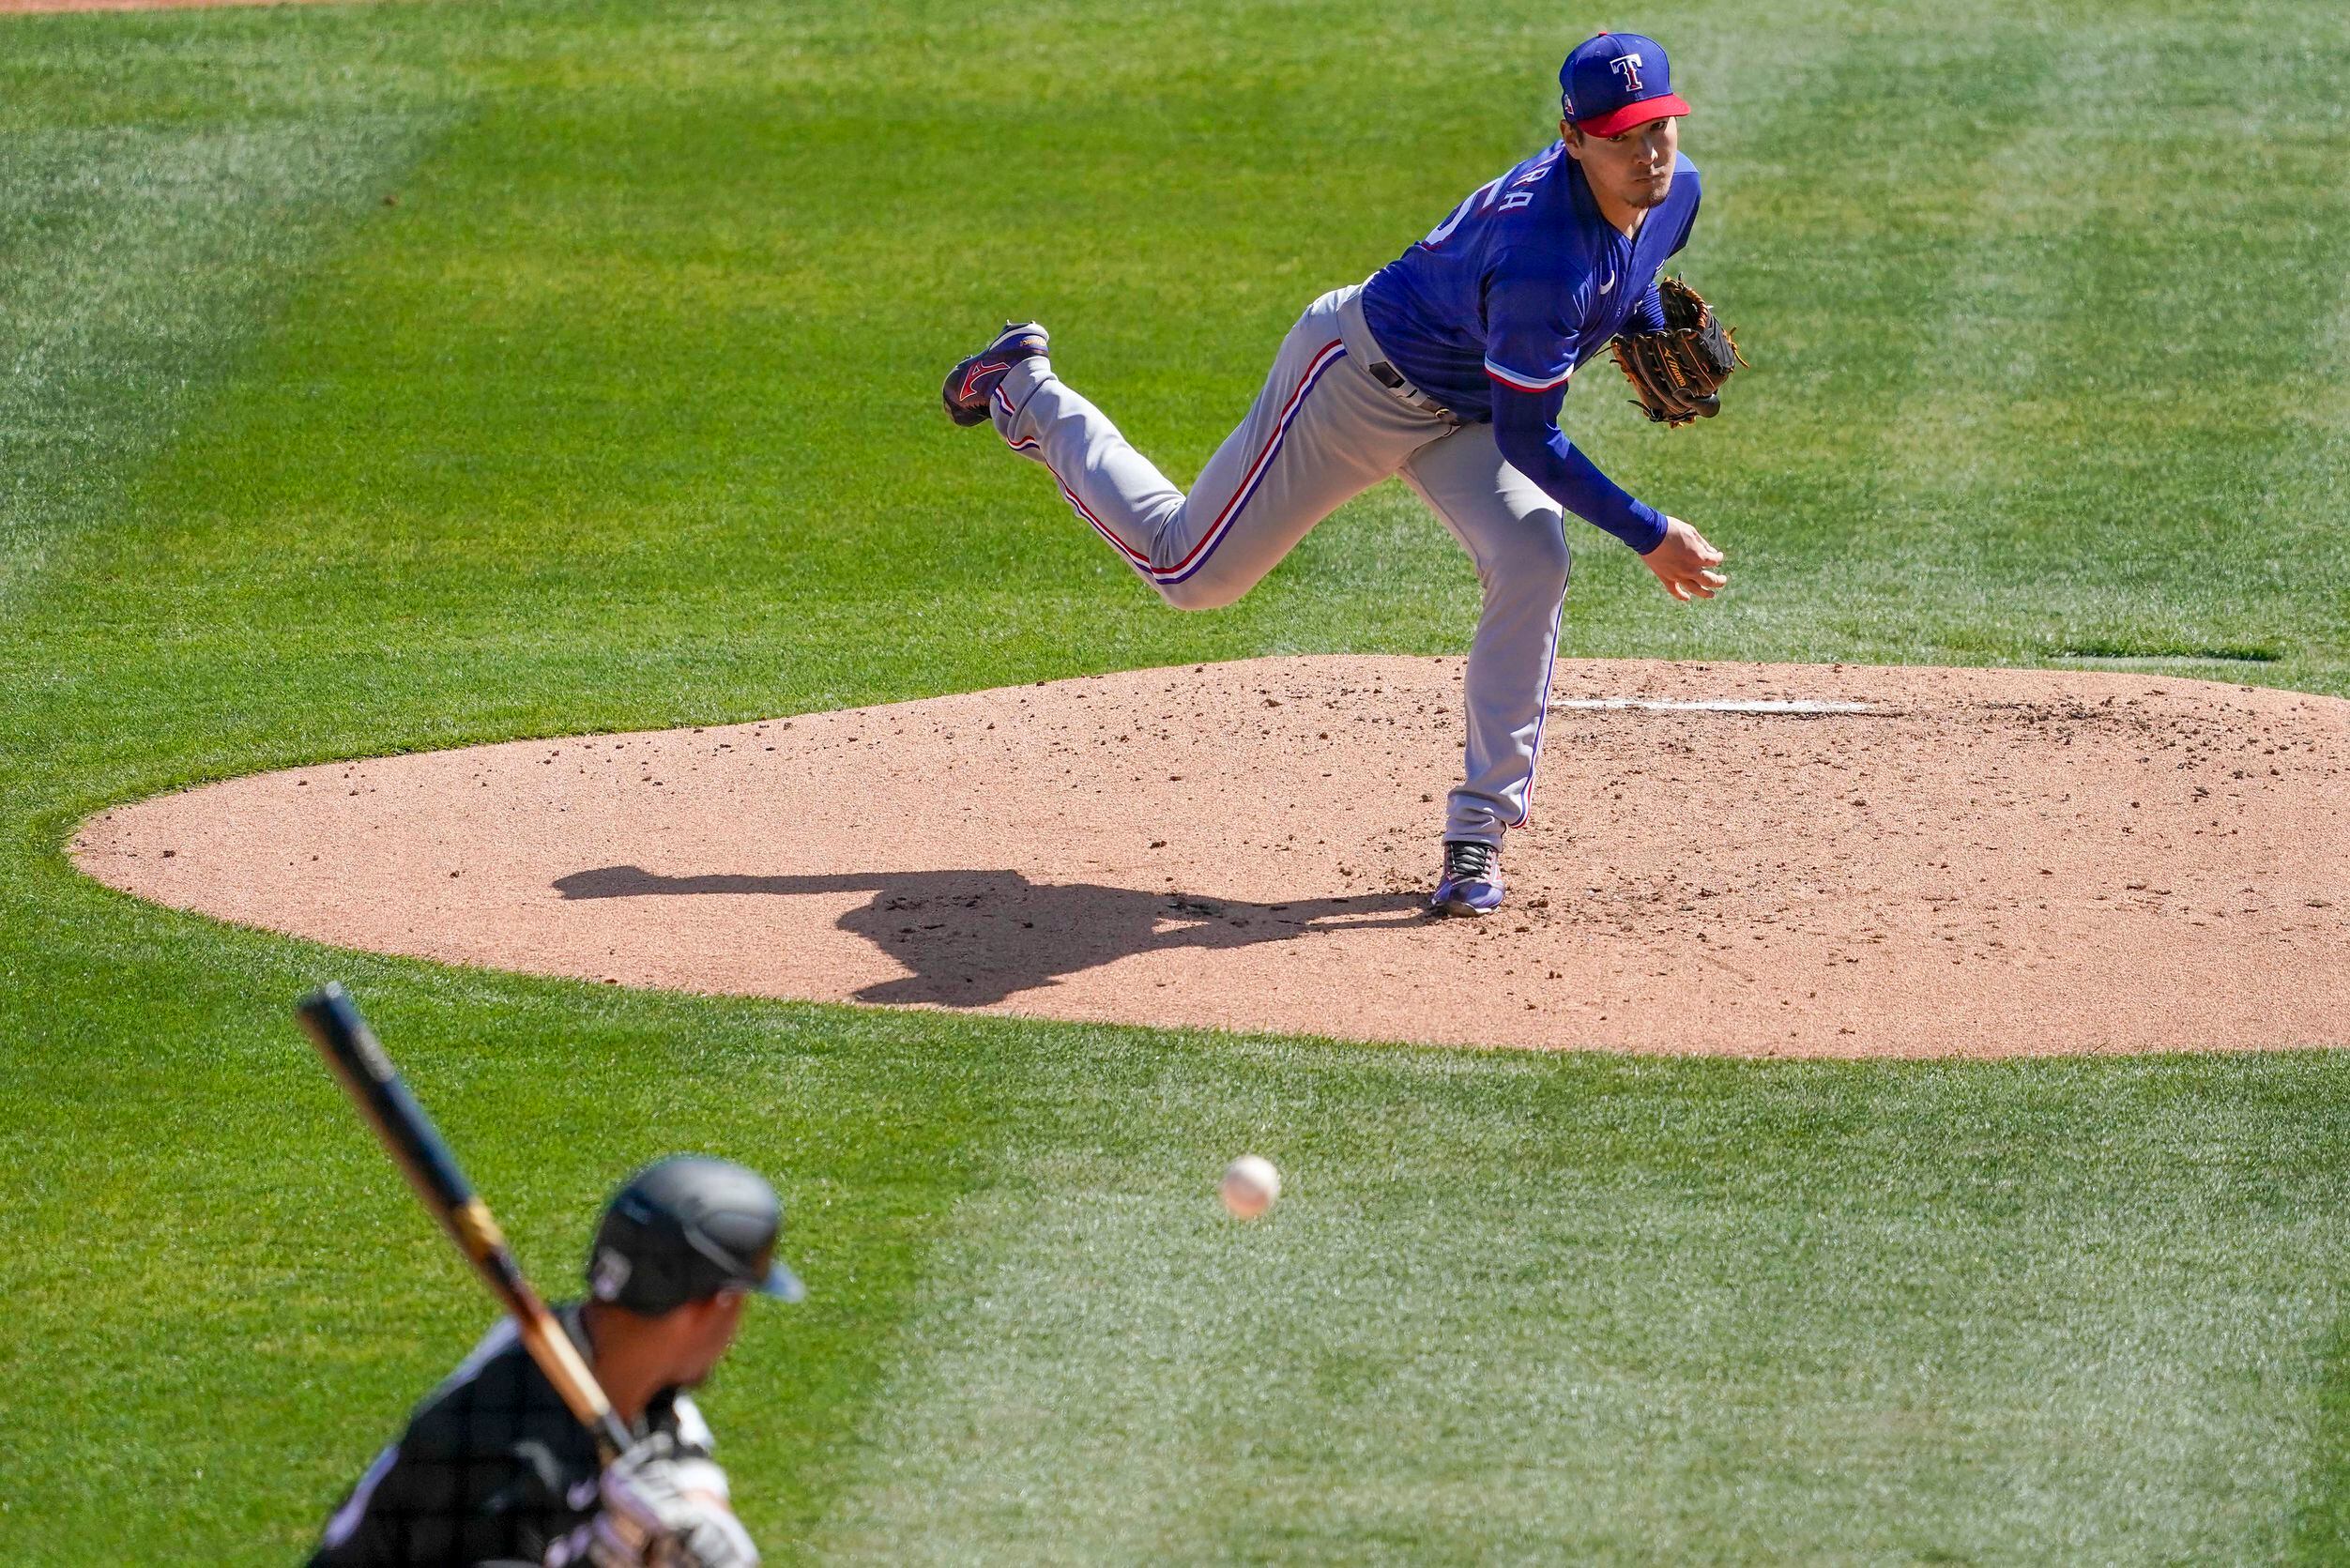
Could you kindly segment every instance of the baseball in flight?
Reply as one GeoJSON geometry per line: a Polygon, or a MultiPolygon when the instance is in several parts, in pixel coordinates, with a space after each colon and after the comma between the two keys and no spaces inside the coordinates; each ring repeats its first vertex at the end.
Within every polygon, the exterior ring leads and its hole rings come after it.
{"type": "Polygon", "coordinates": [[[1219,1190],[1224,1205],[1235,1218],[1253,1221],[1266,1213],[1279,1195],[1281,1181],[1279,1172],[1270,1161],[1255,1154],[1244,1154],[1233,1160],[1224,1172],[1219,1190]]]}

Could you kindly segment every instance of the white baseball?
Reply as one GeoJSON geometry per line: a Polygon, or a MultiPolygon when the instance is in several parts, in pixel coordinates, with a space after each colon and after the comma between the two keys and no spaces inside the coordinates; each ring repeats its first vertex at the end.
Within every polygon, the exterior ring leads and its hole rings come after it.
{"type": "Polygon", "coordinates": [[[1220,1182],[1220,1195],[1228,1210],[1239,1220],[1255,1220],[1266,1213],[1279,1195],[1281,1181],[1279,1172],[1270,1161],[1253,1154],[1244,1154],[1230,1162],[1220,1182]]]}

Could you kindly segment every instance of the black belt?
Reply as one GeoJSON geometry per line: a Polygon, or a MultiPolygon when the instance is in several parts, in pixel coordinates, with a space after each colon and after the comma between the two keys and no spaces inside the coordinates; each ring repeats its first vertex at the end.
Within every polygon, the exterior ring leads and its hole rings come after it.
{"type": "Polygon", "coordinates": [[[1362,291],[1357,289],[1337,306],[1343,332],[1357,340],[1366,352],[1360,361],[1366,373],[1407,406],[1456,426],[1463,422],[1458,416],[1429,395],[1416,388],[1387,360],[1370,357],[1380,346],[1363,313],[1362,291]]]}
{"type": "Polygon", "coordinates": [[[1457,423],[1458,417],[1431,396],[1419,390],[1410,383],[1386,360],[1378,360],[1365,365],[1366,373],[1381,385],[1396,393],[1409,404],[1426,412],[1432,413],[1457,423]]]}

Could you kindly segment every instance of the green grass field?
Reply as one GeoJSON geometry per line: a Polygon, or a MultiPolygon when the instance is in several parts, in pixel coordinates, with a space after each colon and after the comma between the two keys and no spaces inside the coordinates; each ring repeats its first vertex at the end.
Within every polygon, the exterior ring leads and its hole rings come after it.
{"type": "Polygon", "coordinates": [[[352,982],[544,1281],[569,1280],[601,1197],[635,1162],[678,1148],[725,1152],[778,1175],[810,1302],[759,1313],[707,1398],[748,1523],[775,1560],[2350,1561],[2350,1059],[2330,1054],[1960,1066],[1730,1064],[1441,1053],[622,993],[336,952],[160,911],[81,880],[59,849],[91,811],[184,784],[301,762],[525,736],[729,721],[1151,664],[1303,650],[1460,652],[1474,614],[1468,563],[1397,487],[1365,496],[1232,611],[1189,617],[1161,609],[1029,469],[938,414],[941,370],[1007,312],[1047,321],[1062,370],[1186,477],[1252,395],[1277,335],[1313,294],[1366,274],[1549,132],[1559,54],[1599,23],[1640,27],[1672,46],[1708,206],[1686,261],[1755,359],[1715,424],[1660,437],[1602,384],[1569,399],[1569,427],[1614,473],[1729,549],[1733,589],[1711,606],[1671,604],[1625,551],[1586,529],[1566,628],[1571,654],[1979,663],[2220,659],[2176,670],[2350,695],[2349,18],[2281,0],[1688,4],[1591,17],[1546,7],[1068,0],[1025,7],[488,2],[0,20],[0,1557],[19,1562],[285,1562],[489,1312],[288,1024],[291,997],[328,975],[352,982]],[[1244,1146],[1278,1160],[1292,1186],[1274,1222],[1241,1229],[1213,1210],[1214,1172],[1244,1146]]]}

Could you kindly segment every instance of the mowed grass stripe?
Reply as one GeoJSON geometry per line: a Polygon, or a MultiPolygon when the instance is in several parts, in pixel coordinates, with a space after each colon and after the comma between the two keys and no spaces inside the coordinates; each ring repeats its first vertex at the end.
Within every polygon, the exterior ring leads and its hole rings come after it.
{"type": "MultiPolygon", "coordinates": [[[[2337,25],[2288,66],[2232,93],[2184,64],[2211,43],[2201,29],[2152,16],[2116,40],[2107,70],[2083,84],[2081,150],[2107,148],[2090,208],[2094,221],[2063,271],[2077,307],[2052,327],[2047,367],[2005,412],[2007,441],[2030,465],[2002,495],[1989,540],[2045,571],[2043,647],[2192,655],[2254,651],[2275,660],[2246,677],[2288,683],[2341,657],[2350,627],[2336,610],[2306,614],[2275,594],[2279,574],[2325,553],[2332,530],[2279,480],[2279,469],[2350,473],[2344,428],[2311,430],[2307,414],[2341,378],[2322,331],[2277,331],[2279,321],[2330,322],[2339,312],[2344,285],[2327,236],[2350,223],[2350,201],[2322,167],[2327,125],[2342,126],[2334,78],[2350,61],[2350,27],[2337,25]],[[2150,583],[2194,582],[2193,597],[2150,608],[2150,583]]],[[[2262,23],[2241,19],[2217,27],[2220,48],[2261,48],[2262,23]]]]}
{"type": "Polygon", "coordinates": [[[2003,1074],[1935,1070],[1659,1070],[1647,1063],[1448,1060],[1228,1043],[1139,1061],[1073,1061],[1047,1135],[1014,1138],[996,1183],[965,1202],[865,1443],[865,1473],[816,1545],[854,1560],[1806,1560],[2266,1558],[2279,1547],[2305,1428],[2279,1347],[2307,1353],[2330,1332],[2341,1220],[2277,1201],[2276,1173],[2322,1167],[2346,1108],[2304,1062],[2269,1060],[2220,1117],[2189,1088],[2199,1063],[2102,1065],[2033,1073],[2034,1112],[2019,1117],[2003,1074]],[[1228,1150],[1262,1148],[1283,1163],[1290,1188],[1272,1221],[1245,1229],[1222,1219],[1207,1195],[1228,1150]],[[1854,1185],[1826,1200],[1810,1169],[1825,1157],[1854,1185]],[[2239,1271],[2254,1256],[2276,1291],[2248,1302],[2239,1271]],[[2315,1116],[2280,1141],[2277,1118],[2315,1116]]]}
{"type": "Polygon", "coordinates": [[[2098,38],[2051,45],[2069,103],[2060,118],[1979,116],[1955,157],[1987,145],[1998,157],[2043,142],[2052,160],[2009,168],[1986,203],[1964,229],[1993,271],[1972,308],[1946,312],[1960,335],[1936,345],[1912,411],[1914,450],[1886,464],[1886,495],[1864,513],[1902,540],[1902,553],[1858,551],[1824,585],[1848,603],[1884,603],[1964,660],[2048,657],[2067,651],[2283,656],[2245,678],[2309,683],[2340,662],[2345,626],[2338,614],[2303,615],[2272,592],[2283,562],[2334,557],[2322,521],[2263,477],[2280,457],[2339,478],[2346,464],[2339,434],[2309,439],[2307,406],[2324,399],[2325,340],[2285,323],[2331,317],[2340,273],[2312,250],[2344,222],[2339,190],[2307,161],[2339,122],[2324,64],[2346,45],[2337,27],[2313,53],[2226,94],[2190,68],[2199,49],[2246,49],[2258,20],[2183,23],[2150,16],[2098,38]],[[2061,311],[2019,318],[2022,278],[2061,311]],[[1961,606],[1977,627],[1954,636],[1941,625],[1943,606],[1961,606]],[[2148,593],[2156,580],[2197,585],[2192,595],[2148,593]],[[2211,117],[2224,114],[2245,134],[2214,137],[2211,117]],[[2032,214],[2053,194],[2069,215],[2032,214]]]}
{"type": "Polygon", "coordinates": [[[2343,1313],[2323,1355],[2328,1371],[2319,1392],[2317,1438],[2311,1447],[2310,1461],[2296,1489],[2295,1526],[2285,1560],[2302,1568],[2350,1561],[2350,1312],[2343,1313]]]}
{"type": "MultiPolygon", "coordinates": [[[[272,1095],[249,1077],[233,1104],[206,1100],[204,1058],[176,1047],[209,1037],[247,986],[293,982],[259,960],[229,987],[190,986],[184,972],[149,990],[123,985],[124,963],[152,962],[164,921],[142,910],[130,943],[57,862],[39,814],[90,787],[55,743],[106,729],[107,704],[90,702],[92,647],[138,643],[145,629],[118,617],[114,575],[85,571],[95,543],[153,525],[135,502],[137,480],[208,407],[308,272],[445,124],[448,105],[379,73],[340,94],[309,92],[305,70],[334,35],[290,31],[252,61],[234,30],[182,34],[169,50],[113,19],[0,20],[0,218],[8,278],[0,295],[10,355],[0,396],[0,800],[7,801],[0,906],[0,1156],[18,1177],[0,1266],[7,1297],[39,1328],[0,1350],[0,1419],[21,1431],[53,1428],[62,1391],[84,1424],[70,1448],[14,1443],[0,1463],[0,1541],[26,1562],[75,1560],[130,1536],[147,1561],[181,1555],[208,1517],[222,1540],[295,1540],[269,1514],[271,1490],[226,1452],[211,1459],[213,1488],[172,1447],[235,1411],[282,1322],[274,1297],[303,1285],[284,1268],[288,1236],[324,1217],[297,1211],[282,1228],[223,1199],[221,1180],[271,1117],[272,1095]],[[177,90],[191,76],[209,78],[213,106],[177,90]],[[60,638],[60,621],[106,629],[60,638]]],[[[249,1411],[227,1416],[251,1435],[270,1430],[249,1411]]],[[[271,1464],[266,1443],[243,1462],[271,1464]]]]}
{"type": "Polygon", "coordinates": [[[8,480],[0,509],[0,607],[13,612],[62,537],[102,523],[124,497],[120,478],[155,455],[175,421],[191,414],[332,230],[352,216],[352,190],[383,186],[415,153],[424,128],[401,116],[367,115],[335,126],[116,128],[24,135],[0,153],[0,178],[8,185],[8,289],[0,297],[13,359],[0,389],[0,449],[8,480]]]}
{"type": "MultiPolygon", "coordinates": [[[[863,1386],[853,1365],[887,1347],[893,1276],[908,1268],[928,1207],[953,1190],[968,1131],[952,1097],[955,1079],[891,1020],[876,1041],[845,1015],[741,1008],[712,1028],[638,997],[544,1011],[545,987],[438,975],[203,927],[91,890],[46,853],[94,790],[131,793],[171,783],[254,743],[359,751],[383,744],[347,727],[383,695],[382,644],[353,645],[369,617],[405,623],[400,571],[369,571],[385,515],[362,512],[348,536],[315,529],[296,559],[272,549],[298,504],[250,532],[233,525],[252,497],[303,478],[303,429],[328,451],[365,454],[383,428],[319,407],[325,367],[358,383],[418,352],[400,332],[339,331],[366,315],[373,259],[397,231],[372,193],[397,186],[414,206],[467,153],[462,136],[403,184],[343,166],[328,183],[370,220],[250,354],[224,406],[134,486],[45,597],[135,648],[152,684],[120,693],[115,671],[73,661],[68,636],[41,647],[51,689],[11,693],[10,735],[33,740],[8,782],[36,860],[25,893],[48,891],[71,916],[29,899],[0,1012],[0,1034],[19,1046],[2,1093],[11,1167],[35,1174],[10,1232],[10,1298],[53,1327],[11,1345],[4,1408],[89,1378],[84,1453],[23,1453],[9,1465],[8,1494],[49,1500],[0,1519],[17,1557],[165,1560],[196,1541],[207,1560],[283,1559],[313,1536],[328,1505],[484,1323],[485,1306],[286,1028],[285,1001],[324,972],[350,975],[553,1294],[570,1294],[594,1202],[627,1165],[682,1144],[734,1151],[786,1175],[798,1257],[828,1282],[815,1312],[755,1323],[742,1354],[766,1373],[740,1411],[716,1394],[734,1463],[775,1477],[755,1515],[772,1538],[792,1510],[796,1477],[820,1477],[837,1400],[863,1386]],[[146,970],[160,997],[106,1037],[74,1022],[124,1010],[109,981],[128,967],[146,970]],[[240,713],[221,701],[241,669],[301,672],[240,713]],[[850,1119],[831,1135],[769,1100],[850,1119]],[[85,1310],[92,1277],[136,1316],[85,1310]],[[838,1053],[855,1064],[846,1079],[796,1070],[838,1053]],[[92,582],[121,585],[124,602],[75,603],[92,582]],[[226,1411],[233,1434],[160,1412],[226,1411]],[[732,1064],[715,1096],[695,1087],[713,1060],[732,1064]],[[116,729],[77,722],[110,698],[116,729]],[[141,725],[182,747],[125,744],[141,725]],[[236,1353],[180,1355],[171,1347],[219,1343],[236,1353]],[[191,1466],[173,1458],[191,1439],[207,1456],[191,1466]],[[345,594],[368,613],[332,613],[345,594]]],[[[277,198],[232,184],[215,193],[226,221],[272,236],[239,202],[277,198]]],[[[425,366],[428,398],[449,389],[445,366],[425,366]]]]}
{"type": "Polygon", "coordinates": [[[143,18],[0,18],[0,255],[8,273],[0,311],[8,358],[0,402],[0,628],[17,620],[17,601],[62,539],[109,521],[128,478],[158,454],[173,427],[194,414],[312,260],[414,160],[445,119],[449,106],[386,61],[364,81],[323,93],[268,55],[317,56],[359,36],[330,22],[287,26],[256,62],[250,30],[232,22],[202,29],[181,25],[168,48],[143,18]],[[233,117],[195,111],[176,86],[191,71],[244,96],[233,117]]]}

